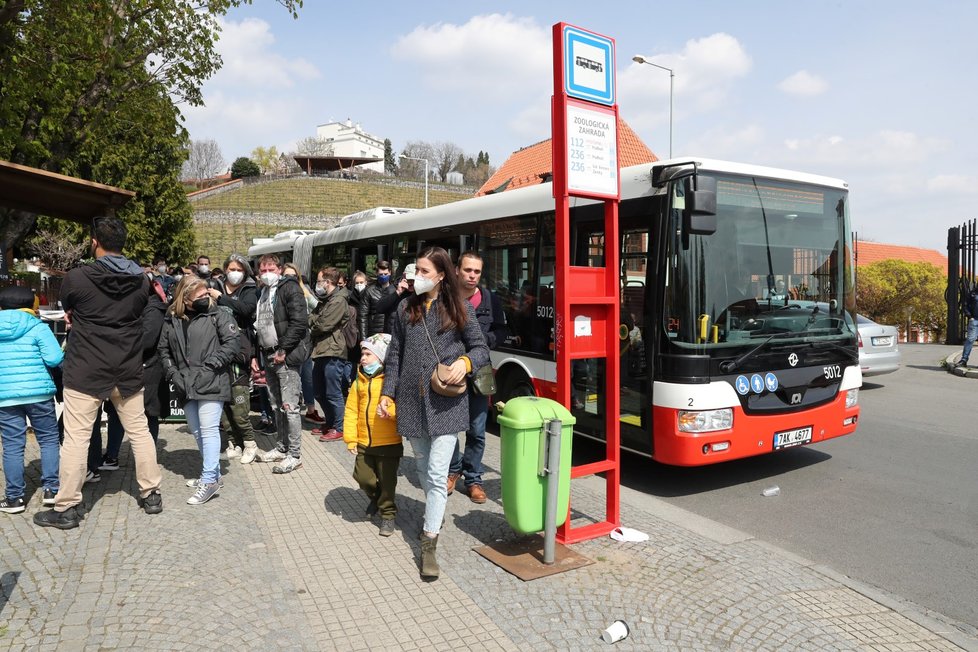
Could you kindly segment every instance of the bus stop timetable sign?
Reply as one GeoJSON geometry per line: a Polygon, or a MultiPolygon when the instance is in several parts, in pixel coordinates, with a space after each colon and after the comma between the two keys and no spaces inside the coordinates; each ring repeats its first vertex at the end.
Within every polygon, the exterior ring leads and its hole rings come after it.
{"type": "Polygon", "coordinates": [[[609,38],[571,26],[565,26],[563,30],[563,40],[565,93],[570,97],[603,104],[610,106],[615,104],[614,41],[609,38]]]}
{"type": "Polygon", "coordinates": [[[618,199],[619,193],[617,146],[617,120],[614,110],[598,105],[568,100],[566,106],[567,189],[569,193],[618,199]]]}

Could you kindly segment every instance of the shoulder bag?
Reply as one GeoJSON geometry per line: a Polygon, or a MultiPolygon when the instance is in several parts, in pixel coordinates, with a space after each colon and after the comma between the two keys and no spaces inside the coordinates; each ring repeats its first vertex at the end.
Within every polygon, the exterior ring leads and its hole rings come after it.
{"type": "Polygon", "coordinates": [[[447,377],[450,373],[450,366],[440,363],[440,357],[434,344],[427,326],[425,315],[422,315],[421,321],[425,329],[426,335],[434,353],[436,362],[436,366],[432,373],[430,383],[432,391],[442,396],[453,397],[459,396],[465,393],[467,386],[464,381],[460,384],[449,384],[442,380],[443,377],[447,377]]]}

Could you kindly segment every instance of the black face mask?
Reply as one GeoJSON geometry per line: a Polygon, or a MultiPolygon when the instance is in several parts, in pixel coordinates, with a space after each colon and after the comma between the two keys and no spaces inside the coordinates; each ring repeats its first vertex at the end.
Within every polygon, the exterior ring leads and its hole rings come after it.
{"type": "Polygon", "coordinates": [[[193,301],[191,305],[192,310],[198,313],[205,313],[209,310],[210,306],[210,300],[207,298],[200,298],[193,301]]]}

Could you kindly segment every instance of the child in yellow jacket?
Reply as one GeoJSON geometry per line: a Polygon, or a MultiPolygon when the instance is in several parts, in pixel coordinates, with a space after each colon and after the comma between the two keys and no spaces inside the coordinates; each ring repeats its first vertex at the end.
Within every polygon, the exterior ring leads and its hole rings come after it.
{"type": "Polygon", "coordinates": [[[384,380],[384,361],[390,340],[390,334],[378,333],[361,342],[361,355],[356,380],[351,388],[346,402],[343,429],[343,437],[350,453],[357,455],[352,475],[370,499],[365,514],[370,517],[379,512],[382,519],[379,532],[381,536],[391,536],[394,532],[394,522],[396,515],[395,492],[399,463],[403,453],[403,443],[397,431],[393,405],[388,407],[388,417],[380,416],[377,409],[384,380]]]}

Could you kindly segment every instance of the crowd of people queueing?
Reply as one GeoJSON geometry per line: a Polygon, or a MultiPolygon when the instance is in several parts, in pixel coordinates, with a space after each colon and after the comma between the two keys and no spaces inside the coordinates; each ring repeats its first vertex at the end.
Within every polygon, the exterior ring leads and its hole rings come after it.
{"type": "Polygon", "coordinates": [[[201,455],[201,474],[186,484],[194,491],[186,503],[203,506],[222,489],[221,458],[268,463],[276,475],[301,470],[302,418],[322,424],[312,432],[322,442],[343,441],[354,458],[353,476],[369,499],[365,515],[380,517],[379,535],[395,533],[397,475],[405,437],[411,444],[426,505],[421,533],[421,576],[432,580],[440,575],[435,553],[448,498],[457,486],[475,503],[485,503],[482,469],[488,398],[469,389],[465,380],[490,363],[488,351],[505,338],[506,322],[498,297],[480,285],[483,261],[477,252],[465,252],[455,262],[439,246],[423,249],[395,283],[389,262],[378,261],[375,280],[355,271],[351,288],[339,269],[328,265],[318,270],[313,284],[275,254],[262,255],[255,273],[245,257],[231,253],[220,270],[202,255],[194,268],[168,268],[162,258],[145,267],[123,256],[127,227],[117,218],[104,217],[93,220],[90,248],[94,262],[77,266],[65,275],[60,296],[68,330],[63,347],[38,317],[35,293],[23,286],[0,289],[0,360],[8,374],[0,390],[0,423],[6,491],[0,510],[11,515],[25,511],[24,453],[29,419],[41,453],[41,505],[52,508],[34,514],[37,526],[72,529],[83,519],[82,488],[103,470],[116,469],[123,434],[130,439],[142,509],[149,515],[162,512],[161,473],[156,457],[159,423],[172,397],[183,410],[201,455]],[[262,413],[274,428],[276,446],[260,451],[250,417],[252,387],[263,378],[268,406],[262,413]],[[108,447],[101,451],[101,410],[108,420],[108,447]],[[55,395],[62,402],[61,419],[56,416],[55,395]]]}

